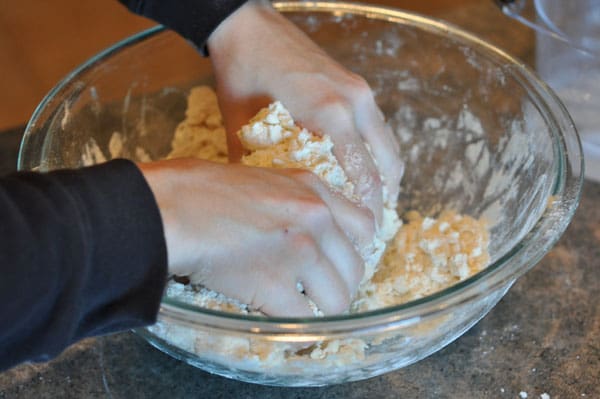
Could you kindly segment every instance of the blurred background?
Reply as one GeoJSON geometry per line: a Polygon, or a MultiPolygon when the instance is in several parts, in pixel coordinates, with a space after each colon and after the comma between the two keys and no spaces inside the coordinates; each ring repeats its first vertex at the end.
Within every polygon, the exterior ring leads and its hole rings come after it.
{"type": "MultiPolygon", "coordinates": [[[[0,131],[25,124],[38,103],[57,82],[82,62],[106,47],[134,33],[154,25],[154,23],[129,12],[117,0],[54,0],[50,1],[28,0],[0,0],[0,131]]],[[[523,33],[532,34],[517,23],[509,22],[514,28],[514,40],[506,36],[506,17],[495,8],[492,1],[470,0],[371,0],[370,3],[400,8],[447,20],[475,33],[484,32],[487,39],[501,46],[505,43],[511,47],[508,51],[515,55],[528,54],[527,43],[523,39],[523,33]],[[504,34],[499,31],[497,37],[489,24],[479,27],[481,13],[497,13],[498,18],[502,20],[504,34]]]]}

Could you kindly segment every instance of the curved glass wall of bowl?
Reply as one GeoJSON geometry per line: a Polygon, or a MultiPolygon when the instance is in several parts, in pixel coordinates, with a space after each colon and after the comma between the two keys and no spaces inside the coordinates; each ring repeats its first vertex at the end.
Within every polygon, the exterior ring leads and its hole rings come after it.
{"type": "Polygon", "coordinates": [[[535,13],[535,20],[530,20],[521,14],[527,4],[527,0],[496,0],[504,13],[531,27],[537,31],[537,43],[536,58],[537,70],[542,78],[555,90],[568,109],[574,120],[581,139],[586,163],[586,178],[600,182],[600,0],[576,0],[572,1],[554,0],[531,0],[535,13]]]}
{"type": "MultiPolygon", "coordinates": [[[[368,378],[416,362],[453,341],[486,314],[517,279],[537,263],[556,242],[572,218],[580,195],[582,170],[580,146],[571,120],[553,92],[521,63],[479,39],[446,24],[397,10],[340,2],[276,2],[276,6],[343,65],[366,78],[401,145],[401,155],[406,164],[399,211],[416,210],[432,217],[447,209],[488,221],[491,263],[484,271],[444,290],[415,301],[370,312],[315,319],[282,319],[231,314],[194,306],[163,297],[158,324],[139,333],[158,348],[197,367],[232,378],[270,385],[316,386],[368,378]],[[296,350],[299,345],[319,345],[329,355],[311,357],[309,353],[296,350]]],[[[192,86],[214,83],[209,60],[202,58],[182,38],[158,28],[133,36],[91,59],[58,84],[39,106],[26,129],[19,157],[19,169],[48,170],[96,163],[118,155],[136,160],[159,159],[167,155],[176,126],[185,116],[187,94],[192,86]],[[122,138],[116,146],[115,132],[122,138]]]]}

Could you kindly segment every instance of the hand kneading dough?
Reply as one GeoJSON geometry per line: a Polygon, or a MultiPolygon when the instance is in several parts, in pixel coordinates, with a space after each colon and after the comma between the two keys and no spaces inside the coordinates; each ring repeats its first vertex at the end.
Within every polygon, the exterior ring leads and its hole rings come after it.
{"type": "MultiPolygon", "coordinates": [[[[311,171],[318,176],[334,190],[359,205],[361,199],[354,196],[354,185],[347,177],[344,171],[333,154],[333,143],[327,135],[320,137],[296,125],[288,110],[279,102],[275,102],[263,109],[237,133],[243,146],[249,153],[242,158],[242,163],[253,166],[283,168],[297,168],[311,171]]],[[[373,277],[378,263],[386,247],[385,243],[395,235],[401,224],[396,209],[396,203],[395,199],[384,198],[385,208],[382,225],[374,238],[373,243],[362,251],[361,255],[365,262],[365,272],[362,286],[373,277]]],[[[383,194],[388,194],[386,189],[383,194]]]]}

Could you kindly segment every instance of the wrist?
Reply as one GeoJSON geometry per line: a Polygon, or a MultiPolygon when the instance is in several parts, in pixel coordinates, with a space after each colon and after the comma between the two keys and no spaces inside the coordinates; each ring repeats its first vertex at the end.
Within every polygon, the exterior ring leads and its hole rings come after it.
{"type": "Polygon", "coordinates": [[[162,221],[164,238],[167,251],[168,274],[170,275],[177,271],[172,268],[179,263],[179,256],[176,250],[176,239],[178,226],[177,219],[174,214],[175,208],[171,200],[175,187],[173,187],[174,183],[173,174],[170,169],[170,164],[163,161],[148,163],[136,163],[148,185],[154,197],[162,221]]]}
{"type": "Polygon", "coordinates": [[[269,0],[249,0],[230,15],[216,27],[207,40],[207,45],[211,55],[218,49],[227,49],[244,39],[248,38],[247,35],[252,33],[254,24],[269,13],[276,13],[269,0]]]}

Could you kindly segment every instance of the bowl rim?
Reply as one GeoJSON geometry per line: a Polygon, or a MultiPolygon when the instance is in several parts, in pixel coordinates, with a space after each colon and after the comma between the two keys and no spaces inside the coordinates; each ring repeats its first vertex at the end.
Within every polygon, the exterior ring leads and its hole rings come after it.
{"type": "MultiPolygon", "coordinates": [[[[583,158],[581,144],[574,124],[565,107],[555,93],[526,65],[497,47],[460,28],[443,21],[389,7],[337,1],[274,1],[273,6],[281,12],[307,11],[329,13],[337,15],[351,14],[368,18],[411,25],[432,33],[449,35],[458,42],[472,46],[487,56],[503,61],[506,65],[505,69],[520,79],[520,83],[529,87],[528,92],[536,95],[537,105],[541,107],[551,119],[554,148],[558,159],[551,196],[547,207],[530,231],[505,254],[478,273],[460,282],[428,296],[402,304],[359,313],[311,318],[270,317],[238,314],[201,308],[163,296],[159,312],[159,319],[196,327],[200,325],[216,330],[249,334],[269,335],[276,340],[313,340],[324,334],[346,336],[379,332],[383,329],[390,330],[413,324],[471,300],[484,292],[489,293],[508,288],[517,279],[538,263],[563,234],[571,220],[579,202],[583,181],[583,158]]],[[[33,132],[39,118],[55,97],[80,75],[102,60],[129,47],[166,31],[164,26],[159,25],[128,37],[100,52],[79,66],[58,83],[37,106],[25,130],[18,156],[18,169],[24,169],[23,149],[33,132]]]]}

